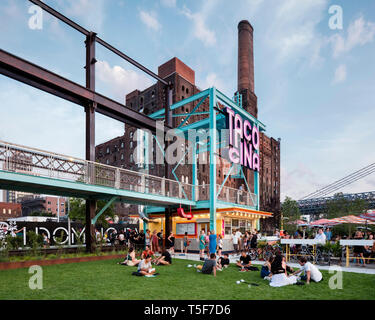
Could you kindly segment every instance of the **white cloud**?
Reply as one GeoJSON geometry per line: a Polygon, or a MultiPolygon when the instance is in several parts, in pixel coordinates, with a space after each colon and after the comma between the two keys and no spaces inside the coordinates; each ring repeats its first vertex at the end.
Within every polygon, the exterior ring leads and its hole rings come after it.
{"type": "Polygon", "coordinates": [[[161,25],[157,19],[155,14],[152,14],[141,10],[139,15],[142,22],[148,27],[156,31],[162,30],[161,29],[161,25]]]}
{"type": "Polygon", "coordinates": [[[346,79],[347,74],[346,65],[341,65],[339,66],[338,66],[335,72],[334,78],[332,82],[334,84],[342,82],[346,80],[346,79]]]}
{"type": "Polygon", "coordinates": [[[176,0],[161,0],[161,4],[166,7],[176,7],[176,0]]]}
{"type": "Polygon", "coordinates": [[[350,24],[347,30],[347,36],[346,38],[341,35],[337,34],[331,37],[331,41],[333,46],[333,56],[336,57],[346,52],[348,52],[357,46],[362,46],[373,41],[375,34],[375,23],[368,21],[366,22],[362,16],[350,24]]]}
{"type": "Polygon", "coordinates": [[[126,94],[131,92],[137,89],[142,90],[152,85],[151,79],[142,74],[138,73],[132,69],[127,70],[119,66],[115,66],[111,67],[108,62],[104,61],[98,61],[96,65],[97,75],[99,80],[103,82],[109,89],[116,99],[123,102],[126,94]]]}
{"type": "Polygon", "coordinates": [[[307,0],[303,1],[295,0],[280,1],[281,5],[275,9],[273,16],[273,21],[267,31],[266,41],[270,47],[278,50],[278,59],[293,58],[299,54],[306,56],[314,61],[319,60],[319,56],[320,46],[314,43],[320,39],[316,29],[318,24],[324,16],[327,0],[307,0]]]}
{"type": "Polygon", "coordinates": [[[225,91],[223,90],[227,87],[225,85],[219,76],[215,73],[211,72],[212,73],[209,73],[201,84],[204,90],[205,89],[211,87],[215,87],[221,91],[225,91]]]}
{"type": "Polygon", "coordinates": [[[205,46],[212,46],[216,44],[216,36],[215,32],[209,29],[206,25],[206,19],[208,14],[207,10],[208,6],[212,4],[212,1],[207,1],[201,12],[192,13],[185,5],[181,12],[189,19],[193,22],[193,33],[194,37],[202,41],[205,46]]]}
{"type": "Polygon", "coordinates": [[[101,33],[105,18],[105,7],[108,1],[102,0],[72,0],[62,1],[60,0],[59,3],[61,7],[65,9],[65,13],[69,16],[78,17],[83,20],[83,27],[101,33]]]}

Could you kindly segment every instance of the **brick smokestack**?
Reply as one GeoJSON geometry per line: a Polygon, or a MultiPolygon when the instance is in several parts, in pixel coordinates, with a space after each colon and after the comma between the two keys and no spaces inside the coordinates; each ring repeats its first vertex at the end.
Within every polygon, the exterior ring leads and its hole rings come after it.
{"type": "Polygon", "coordinates": [[[254,65],[253,42],[253,28],[250,23],[246,20],[241,20],[238,25],[238,92],[242,95],[243,103],[243,107],[250,113],[257,118],[257,98],[254,93],[254,65]]]}

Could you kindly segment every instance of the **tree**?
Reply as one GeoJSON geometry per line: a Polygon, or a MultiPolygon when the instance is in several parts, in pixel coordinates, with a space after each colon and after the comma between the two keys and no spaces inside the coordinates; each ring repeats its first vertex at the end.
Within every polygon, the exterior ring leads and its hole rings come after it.
{"type": "Polygon", "coordinates": [[[39,211],[33,211],[30,215],[30,216],[34,216],[49,217],[53,217],[55,216],[51,213],[44,211],[45,212],[39,211]]]}
{"type": "MultiPolygon", "coordinates": [[[[85,200],[80,198],[71,198],[70,201],[70,210],[68,214],[70,219],[79,221],[83,223],[85,223],[86,217],[86,209],[85,200]]],[[[113,218],[115,214],[115,206],[113,202],[98,219],[97,223],[107,227],[108,223],[106,220],[107,217],[113,218]]],[[[107,201],[103,200],[98,200],[97,203],[97,208],[95,214],[98,214],[103,207],[107,204],[107,201]]]]}
{"type": "MultiPolygon", "coordinates": [[[[328,201],[325,215],[329,219],[350,215],[360,215],[368,208],[368,204],[366,200],[360,199],[356,199],[352,201],[345,197],[343,193],[336,193],[333,197],[333,199],[328,201]]],[[[343,227],[337,227],[337,229],[342,229],[342,231],[346,229],[346,231],[349,235],[351,234],[352,226],[351,224],[347,224],[343,227]]]]}
{"type": "Polygon", "coordinates": [[[335,218],[348,215],[359,215],[363,213],[367,209],[368,205],[366,200],[360,199],[356,199],[352,201],[344,196],[343,193],[336,193],[333,197],[333,199],[327,202],[326,217],[329,219],[335,218]]]}
{"type": "Polygon", "coordinates": [[[288,218],[285,220],[288,220],[284,224],[284,229],[289,233],[295,230],[296,225],[288,225],[287,222],[295,221],[299,219],[301,215],[297,201],[296,201],[289,197],[287,197],[284,201],[281,206],[282,219],[288,218]]]}

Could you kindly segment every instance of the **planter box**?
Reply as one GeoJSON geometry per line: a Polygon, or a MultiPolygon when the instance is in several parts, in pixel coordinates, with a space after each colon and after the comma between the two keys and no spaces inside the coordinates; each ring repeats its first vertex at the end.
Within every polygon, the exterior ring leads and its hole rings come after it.
{"type": "Polygon", "coordinates": [[[117,259],[124,258],[124,254],[119,255],[95,256],[81,257],[67,258],[53,259],[49,260],[47,259],[24,261],[4,262],[0,262],[0,270],[5,270],[23,268],[27,268],[33,265],[46,266],[50,265],[63,264],[71,263],[86,262],[104,260],[117,259]]]}

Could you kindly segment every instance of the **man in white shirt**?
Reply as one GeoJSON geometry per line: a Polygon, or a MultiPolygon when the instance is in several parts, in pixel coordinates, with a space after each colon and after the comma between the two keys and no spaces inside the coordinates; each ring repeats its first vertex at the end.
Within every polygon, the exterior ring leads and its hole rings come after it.
{"type": "Polygon", "coordinates": [[[315,240],[318,240],[319,244],[323,244],[323,246],[326,242],[326,236],[323,231],[323,229],[319,229],[318,232],[315,237],[315,240]]]}
{"type": "Polygon", "coordinates": [[[238,244],[238,249],[241,250],[242,250],[241,240],[242,234],[239,230],[240,229],[237,229],[236,234],[235,234],[237,238],[238,244]]]}
{"type": "Polygon", "coordinates": [[[232,237],[233,245],[235,253],[236,255],[239,251],[238,244],[238,238],[235,232],[233,231],[232,237]]]}
{"type": "Polygon", "coordinates": [[[309,284],[311,280],[315,282],[320,282],[323,278],[322,274],[316,266],[311,263],[307,261],[306,257],[300,257],[299,260],[299,264],[301,265],[301,269],[293,274],[301,273],[302,271],[303,275],[301,276],[301,280],[306,280],[306,283],[309,284]]]}

